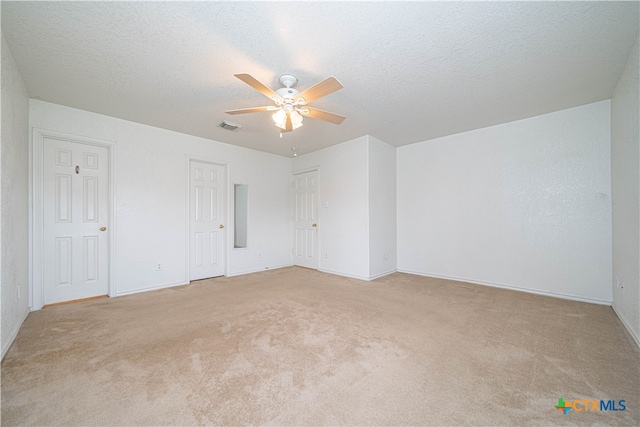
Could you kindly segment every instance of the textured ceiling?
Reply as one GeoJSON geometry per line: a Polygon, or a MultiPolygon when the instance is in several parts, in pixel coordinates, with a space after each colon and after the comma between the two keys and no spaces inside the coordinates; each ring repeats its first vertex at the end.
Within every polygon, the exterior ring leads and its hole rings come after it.
{"type": "Polygon", "coordinates": [[[2,2],[2,29],[31,97],[94,112],[290,157],[293,144],[302,154],[368,134],[386,142],[398,146],[610,98],[632,46],[638,38],[639,2],[81,2],[2,2]],[[275,90],[279,75],[290,72],[298,77],[300,91],[333,74],[345,88],[311,104],[315,107],[347,116],[341,126],[306,118],[303,127],[281,138],[268,113],[228,116],[224,110],[266,105],[270,101],[232,75],[247,72],[275,90]],[[246,126],[235,133],[216,127],[224,119],[246,126]]]}

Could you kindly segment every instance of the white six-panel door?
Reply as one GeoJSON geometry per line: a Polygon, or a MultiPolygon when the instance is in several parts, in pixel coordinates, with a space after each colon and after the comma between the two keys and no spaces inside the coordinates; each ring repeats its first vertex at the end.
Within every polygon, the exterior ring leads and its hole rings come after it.
{"type": "Polygon", "coordinates": [[[199,162],[190,161],[190,195],[189,199],[190,207],[190,280],[196,280],[224,275],[224,224],[223,220],[224,212],[224,191],[225,179],[223,166],[199,162]]]}
{"type": "Polygon", "coordinates": [[[106,147],[92,145],[45,137],[43,147],[43,298],[45,304],[80,299],[107,294],[109,283],[109,234],[106,229],[109,224],[109,153],[106,147]]]}
{"type": "Polygon", "coordinates": [[[293,190],[294,188],[294,214],[293,218],[294,238],[294,248],[293,263],[296,265],[316,269],[318,268],[317,209],[317,175],[316,171],[308,172],[294,175],[293,190]]]}

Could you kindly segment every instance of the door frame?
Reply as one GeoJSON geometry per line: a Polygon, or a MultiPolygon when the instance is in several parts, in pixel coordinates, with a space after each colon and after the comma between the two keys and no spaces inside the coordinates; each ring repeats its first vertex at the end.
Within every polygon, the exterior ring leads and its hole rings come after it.
{"type": "MultiPolygon", "coordinates": [[[[322,268],[322,228],[323,230],[322,223],[320,201],[322,200],[321,195],[321,175],[320,166],[313,166],[306,168],[292,171],[291,181],[291,185],[294,186],[294,179],[296,175],[312,172],[316,172],[316,215],[319,226],[316,231],[317,235],[317,265],[316,270],[320,271],[322,268]]],[[[295,265],[294,261],[295,257],[295,230],[293,221],[294,217],[295,201],[295,194],[292,190],[291,205],[291,213],[292,211],[291,220],[291,236],[292,250],[291,265],[295,265]]]]}
{"type": "Polygon", "coordinates": [[[107,226],[109,243],[108,260],[109,264],[108,273],[108,296],[113,297],[116,293],[115,285],[116,223],[115,196],[116,148],[116,142],[37,128],[33,128],[31,143],[32,153],[30,157],[31,179],[31,191],[29,215],[29,226],[31,237],[30,253],[31,271],[29,283],[29,301],[31,311],[40,310],[44,305],[44,223],[44,161],[43,157],[45,137],[81,144],[103,147],[107,149],[109,158],[109,177],[108,181],[109,189],[109,219],[107,226]]]}
{"type": "Polygon", "coordinates": [[[223,188],[223,223],[225,227],[223,235],[223,255],[225,258],[223,264],[223,277],[227,277],[229,269],[229,231],[233,225],[229,221],[231,217],[229,213],[230,205],[230,196],[229,192],[230,178],[230,165],[228,161],[203,157],[201,156],[185,154],[185,175],[186,179],[185,204],[185,278],[184,283],[191,283],[190,271],[191,255],[191,231],[190,206],[191,190],[190,181],[191,163],[196,162],[219,166],[223,168],[224,183],[223,188]]]}

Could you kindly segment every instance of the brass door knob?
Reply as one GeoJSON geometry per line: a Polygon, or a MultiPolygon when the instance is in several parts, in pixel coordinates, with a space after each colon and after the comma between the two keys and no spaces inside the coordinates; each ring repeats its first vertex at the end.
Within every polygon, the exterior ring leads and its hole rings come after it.
{"type": "Polygon", "coordinates": [[[219,227],[221,229],[225,228],[224,227],[224,225],[220,224],[219,227]]]}
{"type": "Polygon", "coordinates": [[[315,223],[311,225],[313,226],[311,227],[317,227],[317,224],[315,223]]]}
{"type": "Polygon", "coordinates": [[[103,232],[106,231],[107,227],[103,226],[98,229],[103,232]]]}

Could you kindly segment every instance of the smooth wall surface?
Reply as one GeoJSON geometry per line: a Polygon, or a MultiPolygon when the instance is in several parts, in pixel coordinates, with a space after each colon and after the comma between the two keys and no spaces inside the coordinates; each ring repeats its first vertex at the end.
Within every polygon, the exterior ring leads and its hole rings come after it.
{"type": "Polygon", "coordinates": [[[369,202],[369,277],[373,278],[388,274],[396,271],[396,221],[396,147],[390,145],[373,137],[368,136],[368,148],[369,158],[368,162],[369,178],[368,182],[369,202]]]}
{"type": "Polygon", "coordinates": [[[616,87],[611,101],[612,185],[613,217],[613,307],[634,337],[640,346],[640,172],[640,153],[639,96],[640,92],[639,81],[639,47],[636,43],[616,87]]]}
{"type": "Polygon", "coordinates": [[[611,286],[610,101],[603,101],[527,119],[441,138],[398,148],[398,270],[401,271],[515,288],[602,303],[610,303],[612,299],[611,286]]]}
{"type": "Polygon", "coordinates": [[[290,159],[97,114],[36,100],[30,100],[31,127],[116,142],[116,275],[115,279],[116,295],[120,295],[163,287],[188,283],[187,155],[203,160],[224,162],[228,164],[229,178],[227,195],[228,205],[226,222],[228,254],[228,276],[291,265],[291,244],[281,236],[290,234],[290,159]],[[249,199],[247,249],[233,250],[233,183],[248,184],[249,199]],[[156,271],[156,263],[162,263],[163,271],[156,271]]]}
{"type": "Polygon", "coordinates": [[[1,119],[1,144],[0,148],[1,170],[1,196],[0,205],[1,219],[0,230],[1,250],[0,254],[1,282],[1,333],[2,357],[6,353],[28,313],[29,297],[28,289],[29,283],[29,230],[28,226],[29,192],[28,184],[29,156],[29,98],[23,82],[3,35],[1,41],[1,90],[2,96],[1,119]]]}
{"type": "Polygon", "coordinates": [[[293,158],[292,173],[319,166],[318,175],[320,191],[320,200],[318,210],[318,229],[320,244],[319,270],[336,274],[364,279],[369,279],[369,221],[368,198],[368,137],[364,136],[341,144],[293,158]]]}

